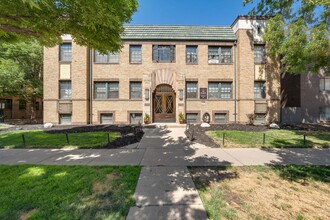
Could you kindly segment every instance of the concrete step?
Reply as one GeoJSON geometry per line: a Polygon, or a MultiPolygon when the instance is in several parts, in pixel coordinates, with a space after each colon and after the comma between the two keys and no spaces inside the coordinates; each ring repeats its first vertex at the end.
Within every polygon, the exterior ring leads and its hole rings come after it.
{"type": "Polygon", "coordinates": [[[186,128],[186,124],[172,123],[150,123],[152,124],[146,124],[142,126],[145,128],[186,128]]]}

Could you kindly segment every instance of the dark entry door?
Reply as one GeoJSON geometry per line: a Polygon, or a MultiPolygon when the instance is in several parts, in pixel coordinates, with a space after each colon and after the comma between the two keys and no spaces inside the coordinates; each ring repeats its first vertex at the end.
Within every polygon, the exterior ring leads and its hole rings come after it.
{"type": "Polygon", "coordinates": [[[175,94],[171,86],[167,85],[161,85],[156,88],[154,95],[153,111],[154,117],[154,121],[157,122],[175,122],[175,94]]]}

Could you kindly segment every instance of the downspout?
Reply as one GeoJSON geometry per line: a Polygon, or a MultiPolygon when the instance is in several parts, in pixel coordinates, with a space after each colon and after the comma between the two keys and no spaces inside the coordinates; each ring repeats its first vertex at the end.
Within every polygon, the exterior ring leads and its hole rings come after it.
{"type": "Polygon", "coordinates": [[[92,65],[93,61],[92,56],[92,49],[89,49],[89,124],[92,124],[92,102],[93,98],[92,83],[92,65]]]}
{"type": "Polygon", "coordinates": [[[236,57],[236,53],[237,41],[235,41],[234,44],[234,86],[235,84],[234,89],[234,122],[237,123],[237,77],[236,64],[237,66],[236,57]]]}

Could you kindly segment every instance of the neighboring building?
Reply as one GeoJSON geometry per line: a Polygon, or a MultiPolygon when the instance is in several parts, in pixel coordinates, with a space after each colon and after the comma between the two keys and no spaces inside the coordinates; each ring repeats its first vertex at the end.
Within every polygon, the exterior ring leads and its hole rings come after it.
{"type": "Polygon", "coordinates": [[[265,123],[276,122],[280,121],[280,79],[279,64],[265,56],[265,46],[260,37],[265,27],[266,17],[257,17],[239,16],[230,27],[208,26],[127,25],[123,36],[124,46],[120,53],[103,55],[94,50],[79,46],[71,40],[70,36],[63,36],[63,42],[60,46],[44,49],[44,122],[50,122],[56,124],[74,124],[135,123],[142,120],[144,114],[149,114],[153,122],[178,122],[178,116],[181,112],[186,115],[186,121],[196,123],[201,122],[204,113],[210,113],[211,123],[244,123],[248,121],[247,114],[256,113],[256,123],[265,123]]]}
{"type": "Polygon", "coordinates": [[[41,123],[42,122],[43,114],[43,105],[42,100],[41,98],[37,98],[35,103],[34,104],[35,113],[32,113],[32,103],[28,103],[24,100],[18,98],[20,97],[16,97],[10,96],[12,97],[0,97],[0,118],[4,117],[4,122],[9,123],[31,123],[31,115],[34,114],[34,121],[32,122],[37,122],[41,123]]]}
{"type": "Polygon", "coordinates": [[[314,74],[310,73],[308,74],[291,75],[287,74],[282,76],[281,84],[282,86],[282,99],[281,122],[289,124],[329,122],[330,120],[330,76],[327,77],[323,74],[314,74]]]}

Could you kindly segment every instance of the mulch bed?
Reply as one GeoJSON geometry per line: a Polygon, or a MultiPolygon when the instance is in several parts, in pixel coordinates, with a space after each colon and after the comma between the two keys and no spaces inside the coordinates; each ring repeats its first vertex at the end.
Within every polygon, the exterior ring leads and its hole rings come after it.
{"type": "Polygon", "coordinates": [[[144,133],[141,128],[137,126],[127,125],[86,125],[84,126],[56,126],[52,128],[46,129],[44,129],[45,132],[53,134],[60,133],[73,133],[96,132],[116,132],[120,133],[120,137],[113,141],[103,147],[113,149],[140,142],[141,139],[144,133]]]}
{"type": "MultiPolygon", "coordinates": [[[[200,124],[190,125],[190,131],[186,131],[185,133],[188,138],[192,137],[191,136],[191,133],[193,133],[193,141],[213,148],[218,148],[221,146],[206,134],[207,131],[222,130],[236,130],[241,131],[260,132],[267,131],[269,127],[265,126],[258,126],[242,124],[227,124],[221,125],[217,124],[211,124],[210,127],[206,128],[201,127],[200,124]]],[[[324,131],[329,131],[330,133],[330,127],[329,125],[317,124],[302,124],[298,125],[280,125],[281,129],[293,130],[324,131]]]]}

